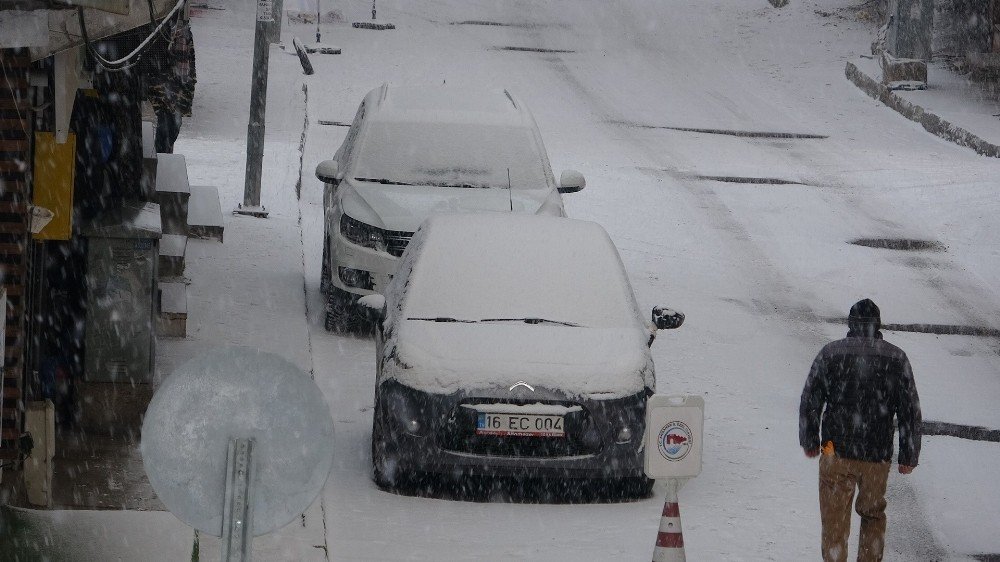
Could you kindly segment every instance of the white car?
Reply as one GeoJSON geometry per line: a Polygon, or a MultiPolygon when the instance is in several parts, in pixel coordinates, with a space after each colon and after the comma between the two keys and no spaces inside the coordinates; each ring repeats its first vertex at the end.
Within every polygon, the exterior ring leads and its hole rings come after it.
{"type": "Polygon", "coordinates": [[[586,183],[580,172],[564,171],[557,185],[535,121],[523,103],[506,90],[473,90],[451,86],[395,87],[386,84],[367,93],[345,138],[332,160],[319,163],[315,175],[324,183],[325,228],[321,287],[327,294],[326,329],[353,329],[357,297],[384,290],[400,256],[417,226],[433,213],[496,212],[565,216],[561,194],[579,191],[586,183]]]}
{"type": "Polygon", "coordinates": [[[680,327],[684,314],[661,307],[654,308],[651,317],[641,314],[619,255],[607,233],[595,223],[563,218],[482,214],[432,216],[416,233],[384,295],[366,295],[360,302],[376,316],[376,382],[372,437],[374,479],[383,487],[398,484],[401,479],[426,473],[442,475],[523,475],[572,479],[607,479],[644,496],[652,485],[643,472],[642,440],[647,398],[657,390],[650,347],[658,330],[680,327]]]}

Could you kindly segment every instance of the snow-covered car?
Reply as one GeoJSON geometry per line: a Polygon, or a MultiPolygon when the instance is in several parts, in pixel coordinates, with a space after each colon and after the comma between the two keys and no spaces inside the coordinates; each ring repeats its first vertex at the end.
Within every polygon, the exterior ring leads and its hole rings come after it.
{"type": "Polygon", "coordinates": [[[503,212],[565,216],[561,194],[579,191],[586,183],[581,173],[565,170],[556,184],[536,123],[525,104],[506,90],[476,90],[446,85],[397,88],[386,84],[367,93],[343,142],[333,159],[320,162],[315,173],[324,184],[325,221],[321,286],[327,295],[326,329],[349,327],[357,296],[383,291],[414,229],[432,214],[446,212],[503,212]]]}
{"type": "Polygon", "coordinates": [[[377,368],[372,436],[373,477],[382,486],[394,484],[399,476],[419,473],[521,475],[611,479],[647,494],[651,482],[644,477],[641,451],[646,399],[657,389],[650,347],[658,329],[679,328],[685,316],[667,308],[655,307],[650,320],[641,315],[620,257],[608,234],[596,223],[564,218],[518,215],[485,214],[433,216],[417,230],[385,295],[368,295],[359,301],[376,316],[377,368]]]}

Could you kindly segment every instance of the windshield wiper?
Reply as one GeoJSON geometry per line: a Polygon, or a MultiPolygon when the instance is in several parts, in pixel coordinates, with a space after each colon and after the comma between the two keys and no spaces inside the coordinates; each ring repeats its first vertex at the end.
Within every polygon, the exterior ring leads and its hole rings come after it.
{"type": "Polygon", "coordinates": [[[427,321],[433,322],[452,323],[475,323],[478,321],[472,320],[458,319],[450,317],[410,317],[406,320],[427,321]]]}
{"type": "Polygon", "coordinates": [[[429,183],[427,184],[436,187],[459,188],[484,189],[489,189],[492,187],[488,185],[477,184],[463,183],[429,183]]]}
{"type": "Polygon", "coordinates": [[[385,184],[386,185],[407,185],[405,186],[414,185],[412,183],[390,180],[382,178],[373,178],[355,177],[354,179],[357,181],[385,184]]]}
{"type": "Polygon", "coordinates": [[[480,320],[480,322],[523,322],[529,324],[552,324],[573,327],[582,327],[578,324],[540,318],[490,318],[480,320]]]}

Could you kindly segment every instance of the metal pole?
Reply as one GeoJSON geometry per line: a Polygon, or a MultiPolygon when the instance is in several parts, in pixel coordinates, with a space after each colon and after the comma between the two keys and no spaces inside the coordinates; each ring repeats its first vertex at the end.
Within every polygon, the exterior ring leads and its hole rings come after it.
{"type": "Polygon", "coordinates": [[[235,210],[235,213],[266,217],[266,213],[260,205],[263,144],[264,142],[269,49],[267,31],[273,20],[272,0],[258,0],[257,19],[255,28],[254,55],[251,85],[250,115],[248,124],[245,187],[243,204],[235,210]]]}
{"type": "Polygon", "coordinates": [[[222,562],[251,562],[252,555],[254,496],[254,478],[255,466],[253,457],[254,439],[230,439],[227,457],[225,503],[223,509],[222,562]]]}

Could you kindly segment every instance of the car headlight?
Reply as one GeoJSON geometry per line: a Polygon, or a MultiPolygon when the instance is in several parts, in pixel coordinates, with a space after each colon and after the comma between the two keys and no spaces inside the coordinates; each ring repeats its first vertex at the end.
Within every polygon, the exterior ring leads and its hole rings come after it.
{"type": "Polygon", "coordinates": [[[644,426],[646,395],[642,394],[623,401],[612,429],[616,445],[624,445],[637,444],[641,446],[641,441],[644,430],[644,426]]]}
{"type": "Polygon", "coordinates": [[[423,412],[414,397],[408,393],[397,387],[391,387],[386,397],[385,404],[393,420],[398,428],[412,435],[419,436],[424,433],[424,425],[422,422],[423,412]]]}
{"type": "Polygon", "coordinates": [[[626,444],[630,443],[633,437],[633,432],[632,428],[627,425],[622,425],[619,430],[616,437],[616,444],[626,444]]]}
{"type": "Polygon", "coordinates": [[[343,213],[340,223],[340,233],[349,241],[358,245],[382,251],[386,251],[386,245],[382,230],[377,227],[359,221],[343,213]]]}

